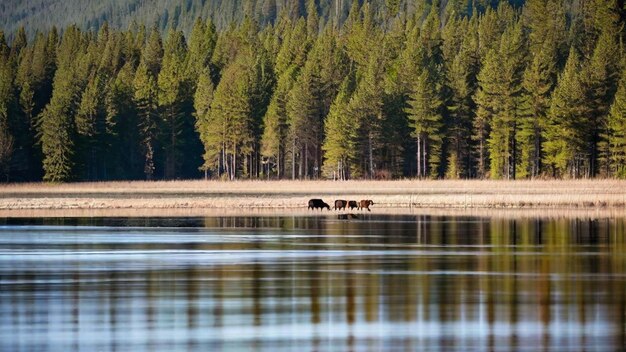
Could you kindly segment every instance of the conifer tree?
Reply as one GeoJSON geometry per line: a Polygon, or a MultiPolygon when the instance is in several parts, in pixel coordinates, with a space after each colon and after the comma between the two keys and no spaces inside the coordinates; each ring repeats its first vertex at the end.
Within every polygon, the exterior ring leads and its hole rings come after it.
{"type": "Polygon", "coordinates": [[[183,33],[176,31],[171,31],[165,44],[162,68],[158,76],[158,93],[159,111],[162,129],[161,142],[164,150],[163,173],[165,178],[171,179],[181,175],[181,168],[183,164],[183,145],[184,141],[180,138],[188,119],[191,119],[189,108],[190,103],[189,90],[189,83],[184,73],[187,50],[183,33]]]}
{"type": "Polygon", "coordinates": [[[187,62],[187,74],[191,81],[195,83],[203,72],[205,68],[209,67],[217,39],[217,34],[215,26],[210,20],[205,23],[201,18],[198,18],[195,23],[189,39],[189,46],[187,62]]]}
{"type": "Polygon", "coordinates": [[[144,177],[148,180],[152,180],[155,175],[155,155],[158,150],[158,132],[160,128],[160,122],[158,114],[158,89],[156,80],[152,75],[146,63],[142,61],[139,66],[135,75],[133,83],[134,92],[133,101],[136,107],[138,118],[140,144],[143,157],[143,171],[144,177]]]}
{"type": "Polygon", "coordinates": [[[233,180],[241,175],[242,164],[242,156],[247,154],[254,137],[251,133],[252,117],[250,82],[250,76],[246,74],[246,66],[239,60],[225,68],[221,79],[215,90],[215,94],[210,106],[210,112],[206,126],[211,126],[200,134],[207,134],[203,137],[205,152],[205,162],[209,165],[223,169],[228,179],[233,180]]]}
{"type": "Polygon", "coordinates": [[[561,177],[579,177],[583,175],[584,162],[588,158],[584,132],[581,128],[584,118],[588,112],[585,102],[585,95],[580,76],[580,59],[572,47],[563,72],[559,75],[558,82],[553,93],[543,136],[544,163],[551,172],[552,176],[561,177]]]}
{"type": "Polygon", "coordinates": [[[550,98],[555,85],[557,72],[556,63],[557,48],[551,43],[546,42],[534,55],[532,61],[524,72],[521,114],[518,137],[520,161],[517,170],[518,178],[537,177],[542,170],[542,139],[543,131],[550,104],[550,98]]]}
{"type": "MultiPolygon", "coordinates": [[[[209,131],[217,126],[212,126],[210,118],[211,114],[210,108],[212,103],[215,90],[210,73],[210,70],[207,66],[202,72],[199,77],[196,90],[194,96],[194,105],[196,120],[196,130],[199,132],[200,138],[205,148],[203,158],[204,162],[200,169],[205,172],[205,178],[208,178],[208,171],[216,165],[211,164],[215,159],[219,160],[219,156],[211,155],[211,150],[220,150],[213,146],[213,141],[209,138],[212,136],[209,131]]],[[[220,175],[221,169],[221,165],[218,165],[218,178],[220,175]]]]}
{"type": "Polygon", "coordinates": [[[354,83],[352,77],[348,75],[342,84],[337,96],[332,104],[324,126],[326,138],[322,147],[324,152],[323,173],[328,178],[338,179],[343,180],[351,178],[353,173],[357,172],[355,163],[357,156],[357,151],[359,135],[358,131],[360,127],[360,120],[351,113],[349,107],[350,97],[354,89],[354,83]]]}
{"type": "Polygon", "coordinates": [[[52,182],[62,182],[71,180],[77,176],[74,168],[75,162],[75,137],[76,131],[74,121],[74,115],[77,109],[79,93],[82,88],[77,84],[75,66],[83,51],[82,44],[82,34],[74,25],[65,30],[62,40],[58,49],[58,67],[54,78],[52,98],[42,113],[41,120],[41,141],[43,156],[44,180],[52,182]]]}
{"type": "Polygon", "coordinates": [[[450,94],[446,107],[448,114],[447,126],[448,154],[446,177],[451,178],[465,178],[470,176],[472,172],[471,147],[472,123],[475,110],[475,105],[472,98],[476,89],[476,76],[478,72],[478,59],[477,55],[478,45],[478,37],[471,30],[468,35],[465,35],[456,54],[453,58],[446,72],[446,79],[450,94]]]}
{"type": "Polygon", "coordinates": [[[417,78],[408,102],[409,106],[406,111],[409,119],[412,130],[412,137],[415,138],[416,148],[416,153],[417,177],[438,177],[440,174],[439,166],[441,161],[443,116],[442,111],[443,103],[439,91],[436,90],[436,85],[430,73],[426,67],[417,78]]]}
{"type": "Polygon", "coordinates": [[[608,142],[607,151],[610,168],[610,176],[619,177],[617,178],[626,179],[626,74],[624,69],[622,69],[622,74],[618,89],[608,117],[606,138],[608,142]]]}
{"type": "Polygon", "coordinates": [[[303,178],[316,177],[316,170],[319,170],[320,150],[320,142],[322,134],[322,125],[321,106],[319,88],[319,79],[314,75],[312,62],[308,62],[299,76],[289,94],[286,107],[288,119],[291,163],[291,174],[292,178],[303,178]]]}
{"type": "Polygon", "coordinates": [[[161,36],[157,26],[153,26],[151,30],[142,53],[142,59],[152,77],[158,77],[161,67],[164,51],[161,36]]]}
{"type": "Polygon", "coordinates": [[[13,122],[11,119],[15,118],[14,104],[15,102],[13,80],[13,70],[8,54],[0,55],[0,176],[2,181],[9,180],[10,164],[14,152],[15,140],[11,129],[13,122]]]}
{"type": "Polygon", "coordinates": [[[607,176],[609,169],[609,159],[608,142],[605,137],[606,133],[607,119],[613,97],[617,88],[619,69],[617,60],[619,49],[617,42],[616,32],[612,32],[613,28],[602,31],[598,39],[592,56],[583,70],[582,76],[589,114],[585,119],[585,124],[583,128],[587,137],[588,152],[589,158],[587,176],[595,176],[599,174],[607,176]]]}
{"type": "Polygon", "coordinates": [[[266,159],[269,177],[269,168],[275,166],[276,177],[280,179],[285,175],[285,158],[288,145],[287,135],[288,131],[287,102],[289,98],[289,94],[295,82],[298,69],[294,66],[284,72],[278,80],[277,85],[263,120],[263,134],[261,140],[261,153],[266,159]]]}

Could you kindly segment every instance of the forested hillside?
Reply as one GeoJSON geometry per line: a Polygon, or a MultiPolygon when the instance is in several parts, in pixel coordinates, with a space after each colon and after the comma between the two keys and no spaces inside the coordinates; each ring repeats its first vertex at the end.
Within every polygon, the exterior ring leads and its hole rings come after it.
{"type": "MultiPolygon", "coordinates": [[[[106,21],[112,28],[125,29],[134,23],[143,23],[149,27],[156,25],[159,30],[164,33],[171,29],[182,30],[185,34],[189,34],[197,17],[210,18],[219,30],[225,29],[233,22],[239,22],[246,16],[256,21],[262,26],[269,23],[275,23],[279,13],[284,12],[293,19],[307,14],[307,0],[126,0],[2,0],[0,4],[0,28],[11,34],[23,26],[30,35],[37,30],[46,31],[54,26],[62,29],[75,23],[81,30],[96,30],[106,21]]],[[[351,5],[351,0],[318,0],[315,5],[322,25],[329,23],[342,24],[348,15],[351,5]]],[[[429,6],[432,0],[373,0],[371,7],[376,12],[407,13],[412,14],[429,6]]],[[[496,6],[500,0],[441,0],[441,6],[462,15],[470,15],[475,11],[483,11],[490,6],[496,6]]],[[[525,0],[509,0],[512,5],[520,5],[525,0]]]]}
{"type": "MultiPolygon", "coordinates": [[[[479,1],[446,1],[411,6],[402,2],[335,4],[346,7],[345,16],[335,22],[330,6],[310,0],[296,6],[278,6],[278,1],[246,2],[240,19],[239,6],[230,18],[197,11],[208,19],[192,19],[188,9],[181,9],[176,23],[168,25],[140,16],[129,26],[117,16],[102,17],[116,24],[96,20],[97,30],[87,30],[75,25],[29,34],[22,28],[0,38],[0,173],[2,181],[46,180],[56,182],[78,180],[212,178],[379,178],[418,177],[445,178],[626,177],[626,79],[623,42],[625,13],[622,0],[527,0],[523,6],[503,2],[493,8],[479,1]]],[[[152,2],[138,1],[134,12],[152,2]]],[[[191,7],[209,2],[190,0],[191,7]]],[[[226,5],[213,1],[210,6],[226,5]]]]}

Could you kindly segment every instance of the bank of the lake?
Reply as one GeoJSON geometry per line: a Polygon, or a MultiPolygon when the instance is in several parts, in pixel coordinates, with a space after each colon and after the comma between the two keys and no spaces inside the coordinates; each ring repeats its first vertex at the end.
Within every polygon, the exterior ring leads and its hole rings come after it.
{"type": "Polygon", "coordinates": [[[101,182],[57,184],[34,183],[26,184],[12,184],[0,186],[0,216],[63,216],[68,213],[77,216],[131,216],[142,213],[151,216],[160,214],[195,215],[237,215],[274,213],[299,215],[307,213],[307,201],[311,198],[321,198],[331,205],[335,199],[355,200],[373,199],[372,211],[379,213],[404,214],[425,209],[456,209],[477,212],[498,209],[531,209],[535,213],[543,213],[545,209],[618,213],[626,211],[626,180],[525,180],[521,181],[465,180],[398,180],[394,181],[236,181],[232,182],[214,181],[101,182]]]}

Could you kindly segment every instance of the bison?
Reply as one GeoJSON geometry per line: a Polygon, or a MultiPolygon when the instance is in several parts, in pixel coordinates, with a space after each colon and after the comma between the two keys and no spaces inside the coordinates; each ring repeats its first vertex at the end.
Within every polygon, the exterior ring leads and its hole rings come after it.
{"type": "Polygon", "coordinates": [[[362,200],[359,202],[359,206],[358,208],[359,210],[366,209],[369,211],[371,211],[369,208],[370,205],[374,205],[374,202],[371,200],[362,200]]]}
{"type": "Polygon", "coordinates": [[[330,210],[330,206],[321,199],[310,199],[308,203],[308,209],[314,209],[314,210],[318,208],[321,210],[324,208],[327,208],[327,210],[330,210]]]}
{"type": "Polygon", "coordinates": [[[359,209],[358,208],[358,203],[356,201],[352,200],[351,200],[349,201],[348,202],[348,207],[351,211],[352,210],[355,208],[359,209]]]}
{"type": "Polygon", "coordinates": [[[345,209],[347,205],[347,201],[345,200],[335,200],[334,207],[335,210],[345,210],[345,209]]]}

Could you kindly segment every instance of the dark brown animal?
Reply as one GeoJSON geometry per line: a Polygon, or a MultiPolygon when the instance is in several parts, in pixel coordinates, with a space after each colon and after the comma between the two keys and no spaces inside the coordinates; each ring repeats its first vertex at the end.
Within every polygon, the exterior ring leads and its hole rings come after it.
{"type": "Polygon", "coordinates": [[[330,206],[321,199],[310,199],[308,203],[308,209],[312,209],[314,210],[318,208],[321,210],[323,210],[323,208],[327,208],[327,210],[330,210],[330,206]]]}
{"type": "Polygon", "coordinates": [[[348,202],[348,208],[351,210],[355,208],[359,209],[358,208],[358,203],[355,201],[351,200],[349,201],[348,202]]]}
{"type": "Polygon", "coordinates": [[[345,200],[335,200],[334,206],[334,210],[345,210],[345,209],[347,205],[347,201],[345,200]]]}
{"type": "Polygon", "coordinates": [[[366,209],[369,211],[371,211],[369,208],[370,205],[374,205],[374,202],[371,200],[362,200],[359,202],[359,206],[358,208],[359,210],[366,209]]]}

